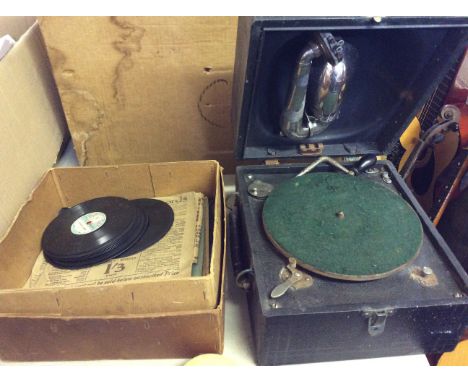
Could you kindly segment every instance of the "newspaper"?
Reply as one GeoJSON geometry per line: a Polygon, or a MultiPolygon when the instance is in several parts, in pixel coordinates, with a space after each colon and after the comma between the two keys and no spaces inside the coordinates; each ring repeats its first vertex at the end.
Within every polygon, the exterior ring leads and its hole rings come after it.
{"type": "Polygon", "coordinates": [[[205,200],[204,198],[200,198],[197,205],[196,210],[196,216],[195,221],[196,219],[194,247],[194,252],[193,263],[197,263],[197,261],[199,257],[199,253],[200,243],[202,239],[203,233],[203,229],[202,231],[203,225],[204,209],[203,207],[205,200]]]}
{"type": "Polygon", "coordinates": [[[209,235],[208,200],[205,196],[202,201],[200,210],[199,219],[198,219],[201,224],[197,226],[196,232],[200,233],[198,237],[196,237],[196,242],[195,246],[199,246],[198,254],[194,261],[192,268],[192,275],[193,277],[205,275],[209,273],[209,235]]]}
{"type": "Polygon", "coordinates": [[[103,286],[107,285],[141,281],[152,281],[165,277],[190,277],[192,273],[192,265],[203,260],[204,254],[199,254],[207,249],[200,251],[200,241],[203,236],[202,231],[208,224],[204,219],[204,209],[207,204],[206,199],[202,193],[189,192],[170,197],[162,197],[157,199],[164,201],[170,205],[174,212],[174,223],[170,230],[163,239],[149,248],[137,254],[123,258],[114,259],[96,266],[75,270],[58,269],[46,262],[42,253],[38,256],[30,277],[23,288],[55,288],[93,286],[103,286]]]}

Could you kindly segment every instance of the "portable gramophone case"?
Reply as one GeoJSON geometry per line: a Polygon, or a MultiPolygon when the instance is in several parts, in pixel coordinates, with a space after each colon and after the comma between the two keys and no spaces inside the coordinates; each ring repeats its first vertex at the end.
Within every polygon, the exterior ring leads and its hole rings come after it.
{"type": "Polygon", "coordinates": [[[237,167],[238,196],[232,210],[230,231],[233,263],[238,285],[246,290],[258,364],[267,365],[337,360],[451,351],[468,324],[468,277],[392,164],[383,159],[467,44],[468,19],[457,18],[284,18],[257,17],[240,19],[239,23],[233,91],[233,120],[237,130],[237,154],[239,159],[257,160],[260,164],[237,167]]]}

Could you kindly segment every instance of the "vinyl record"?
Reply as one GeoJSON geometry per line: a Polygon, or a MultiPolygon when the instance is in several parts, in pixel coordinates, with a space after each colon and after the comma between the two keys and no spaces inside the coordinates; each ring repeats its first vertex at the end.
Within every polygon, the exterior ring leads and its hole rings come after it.
{"type": "Polygon", "coordinates": [[[148,226],[148,217],[137,207],[124,198],[112,197],[104,197],[90,200],[62,210],[59,214],[49,225],[44,232],[42,239],[42,245],[44,256],[52,265],[63,268],[74,269],[98,264],[121,255],[137,242],[144,234],[148,226]]]}
{"type": "Polygon", "coordinates": [[[162,239],[168,232],[172,226],[174,221],[174,214],[172,208],[166,203],[162,201],[154,199],[137,199],[129,201],[135,206],[139,208],[148,218],[149,223],[146,231],[140,239],[121,256],[128,256],[142,251],[153,245],[162,239]]]}

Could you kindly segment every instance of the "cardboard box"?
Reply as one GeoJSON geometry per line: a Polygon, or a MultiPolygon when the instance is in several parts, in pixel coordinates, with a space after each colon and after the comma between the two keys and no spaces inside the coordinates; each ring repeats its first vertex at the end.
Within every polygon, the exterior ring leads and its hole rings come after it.
{"type": "Polygon", "coordinates": [[[106,165],[128,163],[213,159],[218,160],[227,171],[233,174],[234,166],[233,144],[234,138],[230,121],[231,89],[237,26],[237,17],[42,17],[40,24],[80,165],[106,165]]]}
{"type": "Polygon", "coordinates": [[[0,358],[6,360],[53,360],[178,357],[189,357],[202,353],[223,352],[223,291],[225,239],[223,184],[220,165],[214,161],[184,162],[76,168],[58,168],[48,171],[21,210],[0,246],[0,358]],[[21,289],[28,278],[40,250],[40,242],[43,230],[60,209],[95,197],[110,195],[132,198],[166,196],[189,191],[202,192],[212,200],[210,218],[212,225],[211,235],[210,271],[207,276],[93,287],[34,290],[21,289]]]}
{"type": "Polygon", "coordinates": [[[0,62],[0,175],[0,238],[4,235],[19,209],[47,169],[55,163],[66,133],[66,123],[39,29],[34,17],[0,17],[0,37],[8,33],[17,41],[14,46],[0,62]]]}
{"type": "MultiPolygon", "coordinates": [[[[0,359],[13,361],[72,360],[191,357],[201,353],[219,353],[223,351],[224,329],[224,304],[223,300],[225,237],[223,185],[221,168],[216,161],[204,161],[76,168],[49,168],[55,163],[65,135],[66,124],[38,27],[33,18],[0,18],[0,34],[10,33],[18,42],[0,63],[0,101],[2,108],[0,115],[0,164],[2,177],[0,191],[0,359]],[[45,227],[63,206],[70,206],[90,198],[106,195],[113,195],[131,198],[173,195],[185,191],[201,191],[211,199],[211,252],[210,273],[206,276],[98,287],[51,289],[22,289],[40,251],[40,238],[45,227]]],[[[157,155],[157,161],[184,159],[183,151],[169,138],[163,138],[165,134],[171,136],[171,130],[156,128],[166,148],[157,155]]],[[[92,113],[85,102],[71,106],[74,119],[85,125],[92,113]]],[[[147,149],[135,130],[124,139],[134,151],[147,149]]],[[[89,99],[85,90],[62,88],[62,98],[80,96],[89,99]]],[[[87,70],[96,70],[91,62],[87,70]]]]}

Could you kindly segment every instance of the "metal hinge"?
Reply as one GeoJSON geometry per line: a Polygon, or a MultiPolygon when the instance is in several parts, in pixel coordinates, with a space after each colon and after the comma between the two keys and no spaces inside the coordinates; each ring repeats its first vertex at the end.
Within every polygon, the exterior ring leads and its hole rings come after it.
{"type": "Polygon", "coordinates": [[[363,310],[363,316],[368,319],[368,332],[370,336],[378,336],[384,332],[387,318],[394,313],[394,310],[390,308],[376,310],[376,309],[367,308],[363,310]]]}
{"type": "Polygon", "coordinates": [[[321,143],[310,143],[308,144],[301,144],[299,147],[299,153],[304,156],[318,156],[322,155],[323,150],[325,146],[321,143]]]}
{"type": "Polygon", "coordinates": [[[266,159],[264,162],[265,165],[270,166],[275,165],[279,165],[280,163],[278,159],[266,159]]]}

